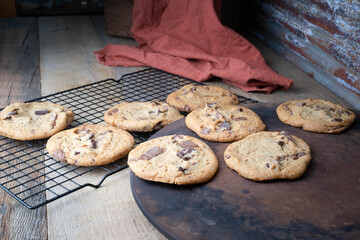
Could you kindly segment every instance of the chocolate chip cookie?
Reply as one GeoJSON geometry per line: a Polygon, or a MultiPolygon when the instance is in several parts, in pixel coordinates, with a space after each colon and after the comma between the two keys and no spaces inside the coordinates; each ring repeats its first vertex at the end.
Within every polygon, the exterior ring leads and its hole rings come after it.
{"type": "Polygon", "coordinates": [[[64,129],[72,122],[74,115],[71,110],[63,106],[57,104],[45,102],[34,102],[30,103],[15,103],[8,106],[3,109],[0,114],[0,135],[17,140],[31,140],[47,138],[64,129]]]}
{"type": "Polygon", "coordinates": [[[210,180],[215,174],[218,168],[218,161],[215,155],[209,146],[200,140],[190,136],[182,135],[171,135],[150,140],[139,145],[129,153],[128,160],[128,164],[132,171],[139,177],[146,180],[165,183],[182,185],[202,183],[210,180]]]}
{"type": "Polygon", "coordinates": [[[215,86],[211,86],[193,85],[189,84],[184,86],[180,89],[168,95],[166,102],[174,106],[181,111],[190,112],[196,109],[205,107],[206,104],[211,103],[209,104],[215,103],[218,105],[238,104],[239,100],[237,96],[227,90],[220,87],[215,86]]]}
{"type": "Polygon", "coordinates": [[[46,148],[50,155],[55,159],[70,164],[74,164],[78,166],[95,166],[107,164],[115,161],[128,154],[135,144],[133,136],[129,133],[121,129],[107,125],[85,124],[76,128],[65,130],[56,134],[49,139],[46,145],[46,148]]]}
{"type": "Polygon", "coordinates": [[[224,153],[224,159],[228,167],[236,171],[240,175],[246,178],[257,181],[262,181],[276,179],[295,179],[301,176],[306,170],[311,160],[310,146],[306,142],[299,138],[283,131],[284,132],[260,132],[252,134],[245,138],[229,145],[224,153]]]}
{"type": "Polygon", "coordinates": [[[204,108],[195,110],[188,114],[185,121],[187,127],[197,133],[200,137],[210,141],[225,142],[230,142],[239,140],[253,133],[265,130],[265,125],[258,115],[251,110],[245,107],[234,105],[229,105],[219,106],[216,104],[207,104],[204,108]]]}
{"type": "Polygon", "coordinates": [[[105,113],[104,118],[105,122],[111,125],[122,128],[122,129],[133,132],[147,132],[159,129],[183,117],[177,109],[169,105],[169,104],[156,101],[152,102],[124,102],[117,105],[111,108],[105,113]]]}
{"type": "Polygon", "coordinates": [[[338,133],[343,131],[351,125],[354,121],[356,117],[355,113],[342,106],[324,100],[318,99],[308,99],[304,100],[295,100],[289,101],[278,106],[276,110],[278,117],[282,122],[295,127],[300,127],[307,131],[322,133],[338,133]]]}

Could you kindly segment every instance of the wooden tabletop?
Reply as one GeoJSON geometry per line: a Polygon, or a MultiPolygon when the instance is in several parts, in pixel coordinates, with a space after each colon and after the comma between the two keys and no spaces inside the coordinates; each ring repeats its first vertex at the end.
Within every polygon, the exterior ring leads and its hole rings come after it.
{"type": "MultiPolygon", "coordinates": [[[[135,45],[134,40],[111,37],[105,34],[103,16],[63,16],[61,17],[15,18],[0,18],[0,107],[19,101],[24,101],[108,78],[120,79],[124,74],[144,69],[146,67],[107,67],[98,63],[93,52],[100,49],[109,43],[135,45]]],[[[4,191],[0,189],[0,216],[1,224],[0,239],[166,239],[163,235],[152,226],[143,215],[136,204],[131,192],[129,177],[130,170],[127,168],[107,178],[99,189],[85,188],[34,210],[29,210],[4,191]]],[[[248,93],[220,81],[208,81],[209,84],[222,86],[237,94],[263,102],[283,102],[291,99],[310,98],[321,98],[353,108],[349,103],[339,97],[255,39],[249,38],[262,53],[269,66],[279,73],[294,80],[293,86],[287,91],[279,90],[271,94],[257,93],[248,93]]]]}

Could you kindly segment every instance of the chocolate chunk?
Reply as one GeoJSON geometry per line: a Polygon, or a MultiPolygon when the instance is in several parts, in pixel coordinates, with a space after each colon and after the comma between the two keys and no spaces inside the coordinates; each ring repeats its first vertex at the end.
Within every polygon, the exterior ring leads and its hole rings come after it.
{"type": "Polygon", "coordinates": [[[200,132],[202,134],[207,135],[211,133],[211,129],[209,128],[202,128],[200,132]]]}
{"type": "Polygon", "coordinates": [[[66,162],[66,156],[65,152],[61,149],[57,149],[52,152],[52,157],[57,160],[64,162],[66,162]]]}
{"type": "Polygon", "coordinates": [[[7,120],[11,119],[11,117],[15,115],[19,115],[19,114],[17,110],[18,109],[14,110],[6,114],[6,115],[3,119],[3,120],[7,120]]]}
{"type": "Polygon", "coordinates": [[[269,168],[270,168],[270,164],[268,163],[266,163],[266,167],[269,168]]]}
{"type": "Polygon", "coordinates": [[[299,153],[294,154],[290,156],[293,160],[296,160],[305,155],[307,154],[303,152],[299,152],[299,153]]]}
{"type": "Polygon", "coordinates": [[[283,105],[283,108],[287,111],[292,115],[293,115],[292,111],[289,109],[288,104],[284,104],[286,105],[283,105]]]}
{"type": "Polygon", "coordinates": [[[206,107],[210,108],[217,105],[217,103],[209,103],[207,102],[205,106],[206,107]]]}
{"type": "Polygon", "coordinates": [[[179,167],[179,171],[183,172],[184,174],[186,170],[188,170],[181,167],[179,167]]]}
{"type": "Polygon", "coordinates": [[[238,110],[239,112],[243,112],[243,108],[239,108],[238,110]]]}
{"type": "Polygon", "coordinates": [[[351,114],[349,111],[345,110],[341,110],[341,113],[344,113],[348,115],[349,117],[351,114]]]}
{"type": "Polygon", "coordinates": [[[38,110],[33,112],[37,115],[45,115],[49,113],[50,112],[46,109],[42,110],[38,110]]]}
{"type": "Polygon", "coordinates": [[[183,139],[183,136],[181,135],[177,135],[177,134],[173,136],[172,139],[177,139],[178,138],[183,139]]]}
{"type": "Polygon", "coordinates": [[[98,136],[102,136],[108,133],[112,133],[114,131],[110,130],[107,130],[107,131],[99,133],[98,136]]]}
{"type": "Polygon", "coordinates": [[[153,148],[149,150],[145,153],[141,155],[138,159],[139,160],[149,160],[161,154],[166,151],[166,148],[153,147],[153,148]]]}
{"type": "Polygon", "coordinates": [[[228,154],[224,156],[227,160],[228,159],[232,156],[228,154]]]}
{"type": "Polygon", "coordinates": [[[158,113],[163,113],[168,111],[168,107],[165,105],[163,105],[164,110],[163,108],[163,110],[160,109],[159,108],[158,113]]]}
{"type": "Polygon", "coordinates": [[[206,128],[202,128],[200,133],[206,135],[210,134],[211,130],[212,129],[206,128]]]}
{"type": "Polygon", "coordinates": [[[176,143],[177,141],[177,139],[183,139],[183,136],[179,135],[175,135],[171,138],[173,143],[176,143]]]}
{"type": "Polygon", "coordinates": [[[158,100],[154,99],[156,100],[152,100],[152,104],[153,103],[156,105],[161,105],[162,103],[158,100]]]}
{"type": "Polygon", "coordinates": [[[331,122],[342,122],[344,120],[340,118],[335,118],[331,120],[333,121],[331,122]]]}
{"type": "Polygon", "coordinates": [[[8,116],[19,115],[18,111],[16,110],[18,109],[14,110],[6,114],[6,116],[8,116]]]}
{"type": "Polygon", "coordinates": [[[97,141],[95,139],[91,138],[90,143],[91,143],[91,147],[94,149],[98,148],[97,147],[97,141]]]}
{"type": "Polygon", "coordinates": [[[108,112],[109,117],[110,116],[119,111],[119,109],[117,108],[116,108],[112,109],[112,110],[108,112]]]}
{"type": "Polygon", "coordinates": [[[284,155],[280,155],[282,156],[276,156],[275,160],[279,162],[283,161],[284,159],[285,161],[286,156],[284,155]]]}
{"type": "Polygon", "coordinates": [[[152,111],[152,110],[147,113],[152,114],[156,113],[156,111],[152,111]]]}
{"type": "Polygon", "coordinates": [[[315,108],[316,111],[321,110],[327,110],[327,107],[319,105],[316,105],[315,108]]]}
{"type": "Polygon", "coordinates": [[[53,118],[53,120],[50,125],[51,127],[52,130],[56,125],[56,122],[58,118],[58,114],[55,114],[53,118]]]}
{"type": "Polygon", "coordinates": [[[220,123],[219,128],[220,130],[224,131],[231,130],[231,126],[229,122],[226,120],[224,120],[224,121],[220,123]]]}
{"type": "Polygon", "coordinates": [[[285,142],[281,141],[280,141],[277,143],[281,146],[284,146],[285,142]]]}
{"type": "Polygon", "coordinates": [[[77,155],[81,153],[79,151],[75,151],[74,154],[75,155],[77,155]]]}
{"type": "Polygon", "coordinates": [[[189,92],[192,92],[196,91],[196,87],[192,87],[189,92]]]}
{"type": "Polygon", "coordinates": [[[179,145],[181,148],[194,147],[198,147],[198,145],[192,141],[190,140],[186,140],[188,141],[184,141],[179,144],[179,145]]]}
{"type": "Polygon", "coordinates": [[[291,136],[290,136],[288,132],[284,131],[281,131],[280,134],[285,136],[287,139],[291,141],[295,144],[295,142],[291,136]]]}
{"type": "Polygon", "coordinates": [[[296,103],[296,105],[302,107],[308,105],[304,102],[299,102],[301,103],[296,103]]]}
{"type": "Polygon", "coordinates": [[[187,147],[185,148],[179,152],[178,151],[177,156],[187,161],[188,160],[192,157],[191,153],[196,150],[192,147],[187,147]]]}
{"type": "Polygon", "coordinates": [[[245,117],[238,117],[233,120],[237,121],[245,121],[248,119],[245,117]]]}

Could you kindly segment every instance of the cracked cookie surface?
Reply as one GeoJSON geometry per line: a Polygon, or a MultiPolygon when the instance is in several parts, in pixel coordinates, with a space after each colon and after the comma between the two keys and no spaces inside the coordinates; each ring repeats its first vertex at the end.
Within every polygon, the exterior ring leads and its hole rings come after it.
{"type": "Polygon", "coordinates": [[[64,129],[72,122],[74,115],[71,110],[63,106],[57,104],[45,102],[34,102],[30,103],[15,103],[8,106],[3,109],[0,114],[0,135],[6,136],[6,137],[18,140],[34,140],[47,138],[64,129]]]}
{"type": "Polygon", "coordinates": [[[180,111],[189,112],[199,108],[204,108],[206,104],[210,103],[215,103],[218,105],[223,105],[238,104],[239,100],[237,96],[229,91],[223,88],[215,86],[211,86],[193,85],[189,84],[184,86],[180,89],[168,95],[166,102],[180,110],[180,111]]]}
{"type": "Polygon", "coordinates": [[[215,174],[218,168],[218,160],[210,147],[202,141],[194,137],[183,135],[170,135],[150,140],[140,144],[129,153],[128,164],[131,170],[139,177],[146,180],[165,183],[183,185],[202,183],[210,180],[215,174]]]}
{"type": "Polygon", "coordinates": [[[130,152],[134,145],[134,139],[131,134],[121,129],[107,125],[85,124],[79,127],[70,129],[57,133],[49,139],[46,145],[47,150],[54,159],[70,164],[74,164],[78,166],[95,166],[107,164],[116,161],[130,152]]]}
{"type": "Polygon", "coordinates": [[[177,109],[173,107],[166,103],[154,101],[155,102],[124,102],[117,105],[111,108],[105,113],[104,117],[104,121],[109,124],[123,129],[128,131],[135,132],[147,132],[159,129],[183,117],[177,109]]]}
{"type": "Polygon", "coordinates": [[[195,110],[188,114],[185,121],[188,128],[197,133],[200,137],[210,141],[225,142],[229,142],[239,140],[253,133],[265,130],[265,125],[258,115],[251,110],[245,107],[234,105],[219,106],[215,104],[207,104],[204,108],[195,110]]]}
{"type": "Polygon", "coordinates": [[[318,99],[308,99],[304,100],[294,100],[283,103],[278,106],[276,110],[278,117],[283,123],[296,127],[300,127],[304,130],[313,132],[324,133],[338,133],[343,131],[351,125],[354,121],[356,117],[355,113],[340,105],[329,102],[324,100],[318,99]]]}
{"type": "Polygon", "coordinates": [[[311,151],[309,145],[301,139],[288,133],[283,131],[284,132],[260,132],[252,134],[245,138],[229,145],[224,153],[224,159],[228,167],[236,171],[239,175],[252,180],[259,181],[278,179],[295,179],[301,176],[306,170],[311,160],[311,151]]]}

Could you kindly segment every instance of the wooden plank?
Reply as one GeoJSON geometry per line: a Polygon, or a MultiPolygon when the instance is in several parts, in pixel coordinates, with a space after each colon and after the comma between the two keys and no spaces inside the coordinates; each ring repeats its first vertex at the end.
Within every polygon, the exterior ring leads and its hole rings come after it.
{"type": "MultiPolygon", "coordinates": [[[[29,100],[40,96],[39,52],[37,18],[1,18],[0,24],[0,107],[4,107],[7,105],[15,102],[29,100]]],[[[35,210],[28,209],[4,191],[0,189],[0,222],[1,226],[0,239],[46,239],[47,234],[46,207],[41,207],[35,210]]],[[[6,187],[9,188],[18,184],[7,184],[6,187]]],[[[13,174],[15,178],[19,175],[13,174]]]]}
{"type": "Polygon", "coordinates": [[[15,0],[4,0],[0,1],[0,17],[16,17],[16,9],[15,0]]]}
{"type": "MultiPolygon", "coordinates": [[[[106,34],[105,29],[105,25],[104,16],[100,15],[97,16],[92,16],[91,18],[93,22],[100,40],[102,45],[104,46],[108,44],[117,44],[122,45],[137,46],[136,40],[128,38],[123,38],[111,36],[106,34]]],[[[112,67],[113,70],[115,75],[116,75],[116,79],[120,79],[124,74],[126,74],[138,71],[143,70],[150,67],[143,66],[145,67],[125,67],[119,66],[117,67],[112,67]]]]}
{"type": "Polygon", "coordinates": [[[360,31],[359,20],[360,3],[348,0],[342,1],[334,1],[330,4],[326,1],[311,1],[313,6],[309,8],[309,3],[301,2],[295,0],[283,1],[269,1],[257,0],[255,5],[254,24],[252,31],[255,35],[262,39],[269,46],[275,50],[284,57],[291,60],[291,62],[339,95],[351,103],[358,109],[360,108],[359,102],[360,98],[360,77],[359,79],[360,67],[359,34],[355,34],[360,31]]]}
{"type": "MultiPolygon", "coordinates": [[[[86,188],[55,201],[47,205],[48,213],[48,239],[163,239],[163,237],[146,219],[138,208],[132,196],[129,180],[130,169],[126,169],[107,178],[100,189],[86,188]]],[[[112,68],[101,65],[97,63],[93,52],[102,48],[100,41],[88,16],[68,17],[40,18],[41,66],[42,88],[43,94],[52,93],[77,85],[93,82],[100,79],[113,78],[114,74],[112,68]],[[71,67],[75,62],[78,67],[71,67]],[[70,51],[76,52],[71,55],[70,51]]],[[[81,181],[95,182],[96,176],[91,174],[81,181]]]]}
{"type": "Polygon", "coordinates": [[[41,71],[42,77],[42,94],[46,95],[56,91],[64,90],[82,85],[86,83],[93,82],[108,78],[115,78],[112,69],[97,62],[96,58],[93,52],[101,48],[101,45],[89,16],[72,16],[70,17],[43,17],[39,18],[40,54],[41,71]]]}

